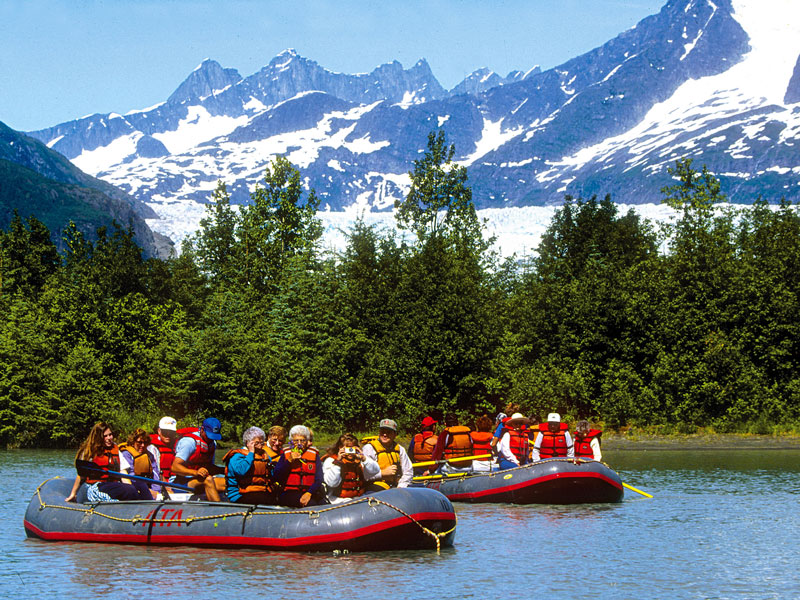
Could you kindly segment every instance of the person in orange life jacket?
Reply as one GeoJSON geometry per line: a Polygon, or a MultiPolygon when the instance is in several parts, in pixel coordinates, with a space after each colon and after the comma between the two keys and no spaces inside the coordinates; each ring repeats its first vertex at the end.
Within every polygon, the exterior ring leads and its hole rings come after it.
{"type": "Polygon", "coordinates": [[[449,462],[450,459],[471,456],[473,452],[473,447],[470,428],[459,424],[457,417],[450,413],[445,419],[445,427],[438,437],[436,446],[433,451],[432,460],[438,461],[444,458],[449,460],[437,469],[442,473],[470,471],[472,467],[470,461],[463,461],[449,462]]]}
{"type": "Polygon", "coordinates": [[[323,493],[323,475],[320,454],[309,442],[310,433],[307,427],[300,425],[295,425],[289,431],[290,443],[290,448],[285,450],[283,459],[288,463],[288,470],[281,467],[281,476],[282,490],[278,497],[278,504],[293,507],[304,507],[327,503],[323,493]]]}
{"type": "Polygon", "coordinates": [[[532,460],[535,462],[543,459],[557,457],[563,457],[574,458],[574,448],[572,439],[567,425],[561,422],[561,416],[557,413],[550,413],[547,418],[547,422],[539,424],[539,429],[534,442],[534,446],[532,450],[532,460]]]}
{"type": "MultiPolygon", "coordinates": [[[[150,436],[144,428],[138,428],[130,434],[126,443],[119,446],[120,472],[152,479],[160,480],[161,476],[158,458],[147,449],[150,441],[150,436]]],[[[150,484],[150,489],[153,499],[157,499],[163,488],[157,484],[150,484]]]]}
{"type": "Polygon", "coordinates": [[[508,469],[527,464],[530,462],[530,447],[527,428],[529,420],[520,413],[514,413],[511,417],[506,420],[504,429],[497,446],[499,469],[508,469]]]}
{"type": "Polygon", "coordinates": [[[150,434],[150,442],[147,449],[157,460],[159,464],[160,475],[162,480],[168,481],[172,475],[172,464],[175,454],[175,446],[177,439],[177,422],[173,417],[165,416],[159,422],[157,429],[157,433],[150,434]]]}
{"type": "MultiPolygon", "coordinates": [[[[68,502],[74,502],[81,483],[85,481],[90,486],[86,496],[92,501],[97,500],[153,500],[149,489],[144,483],[132,480],[130,484],[121,482],[118,478],[103,474],[101,471],[90,475],[85,478],[78,475],[75,480],[70,494],[64,500],[68,502]]],[[[119,472],[119,450],[114,441],[114,434],[110,427],[104,422],[98,422],[92,428],[88,436],[78,449],[75,460],[93,462],[98,469],[119,472]]]]}
{"type": "Polygon", "coordinates": [[[275,477],[284,477],[283,471],[288,470],[288,462],[279,460],[275,462],[281,465],[281,469],[272,467],[270,459],[265,449],[266,443],[266,435],[260,427],[251,427],[243,433],[243,448],[235,448],[227,452],[223,460],[226,464],[226,494],[230,502],[249,504],[274,504],[276,500],[275,487],[273,483],[275,477]]]}
{"type": "Polygon", "coordinates": [[[602,461],[602,456],[599,439],[602,431],[590,428],[589,422],[585,420],[581,420],[576,423],[575,437],[574,441],[575,455],[576,458],[586,458],[598,461],[602,461]]]}
{"type": "Polygon", "coordinates": [[[327,499],[332,504],[343,502],[363,494],[366,488],[366,479],[374,479],[380,475],[380,467],[376,461],[364,456],[358,445],[358,440],[353,434],[347,433],[339,437],[336,443],[329,450],[322,464],[324,481],[327,491],[327,499]]]}
{"type": "Polygon", "coordinates": [[[221,425],[218,419],[211,417],[204,420],[198,431],[185,434],[177,443],[175,449],[175,456],[172,466],[173,476],[170,481],[187,485],[194,490],[200,492],[204,491],[208,500],[216,502],[220,501],[219,492],[224,490],[226,485],[224,478],[215,479],[213,475],[224,473],[224,468],[214,464],[216,441],[221,440],[221,425]]]}
{"type": "MultiPolygon", "coordinates": [[[[433,452],[438,439],[435,432],[435,427],[438,422],[428,415],[422,419],[421,426],[421,432],[414,435],[407,449],[407,453],[411,462],[423,462],[432,460],[433,452]]],[[[429,467],[413,467],[414,475],[420,475],[430,471],[429,467]]]]}
{"type": "MultiPolygon", "coordinates": [[[[481,455],[492,454],[491,440],[494,438],[491,432],[493,424],[491,418],[487,415],[483,415],[475,421],[476,430],[470,433],[473,445],[473,449],[474,455],[481,455]]],[[[472,461],[472,470],[477,471],[484,472],[492,470],[493,458],[490,456],[483,459],[476,459],[472,461]]]]}
{"type": "Polygon", "coordinates": [[[379,433],[376,439],[369,442],[362,447],[362,451],[365,456],[378,462],[381,470],[378,477],[368,482],[367,492],[376,492],[395,487],[403,488],[408,486],[412,483],[413,471],[409,457],[404,447],[396,443],[397,425],[393,419],[382,419],[379,424],[379,433]]]}

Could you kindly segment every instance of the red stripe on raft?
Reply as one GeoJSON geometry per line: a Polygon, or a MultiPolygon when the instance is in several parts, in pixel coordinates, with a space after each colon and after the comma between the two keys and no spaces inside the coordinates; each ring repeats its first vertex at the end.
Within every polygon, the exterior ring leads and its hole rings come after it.
{"type": "Polygon", "coordinates": [[[467,498],[476,498],[504,493],[546,482],[554,479],[577,478],[597,478],[621,490],[622,486],[615,481],[602,474],[593,472],[585,472],[581,473],[573,472],[568,473],[560,473],[550,474],[533,479],[529,479],[519,483],[513,484],[503,487],[474,492],[469,492],[453,494],[449,493],[447,495],[448,499],[455,500],[467,498]]]}
{"type": "MultiPolygon", "coordinates": [[[[355,530],[316,536],[297,537],[292,539],[240,536],[222,536],[204,535],[200,536],[180,535],[115,534],[102,534],[75,532],[44,532],[26,520],[23,525],[41,539],[53,541],[74,541],[158,544],[165,543],[178,544],[213,545],[282,547],[311,546],[318,544],[350,540],[412,523],[406,516],[397,518],[372,525],[355,530]]],[[[454,514],[449,512],[432,512],[410,515],[417,521],[439,520],[456,522],[454,514]]]]}

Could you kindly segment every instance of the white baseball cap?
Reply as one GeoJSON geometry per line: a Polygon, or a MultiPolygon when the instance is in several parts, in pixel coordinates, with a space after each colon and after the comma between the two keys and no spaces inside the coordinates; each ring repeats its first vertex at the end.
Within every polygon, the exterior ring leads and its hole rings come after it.
{"type": "Polygon", "coordinates": [[[164,416],[159,422],[159,429],[172,431],[176,431],[177,427],[177,421],[173,418],[168,416],[164,416]]]}
{"type": "Polygon", "coordinates": [[[561,418],[559,413],[549,413],[547,419],[548,422],[555,422],[559,423],[561,422],[561,418]]]}

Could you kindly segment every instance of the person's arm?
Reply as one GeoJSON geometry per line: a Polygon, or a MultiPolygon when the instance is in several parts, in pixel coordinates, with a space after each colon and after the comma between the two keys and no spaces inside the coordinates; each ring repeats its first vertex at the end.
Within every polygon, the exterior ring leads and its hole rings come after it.
{"type": "Polygon", "coordinates": [[[255,455],[252,451],[247,454],[234,454],[228,462],[228,472],[234,476],[237,480],[247,474],[253,466],[255,455]]]}
{"type": "Polygon", "coordinates": [[[380,467],[376,460],[365,455],[363,455],[362,466],[364,478],[367,482],[376,480],[380,478],[380,467]]]}
{"type": "Polygon", "coordinates": [[[161,480],[163,479],[160,467],[160,452],[157,447],[153,445],[148,445],[147,450],[150,454],[151,461],[153,473],[153,479],[161,480]]]}
{"type": "Polygon", "coordinates": [[[602,461],[602,455],[599,441],[596,437],[591,439],[590,445],[593,452],[593,456],[594,460],[598,461],[602,461]]]}
{"type": "Polygon", "coordinates": [[[443,430],[439,435],[435,446],[432,455],[431,460],[436,461],[441,460],[446,446],[446,439],[448,435],[448,432],[443,430]]]}
{"type": "Polygon", "coordinates": [[[497,451],[499,457],[515,464],[519,466],[519,461],[515,455],[511,452],[509,444],[510,442],[510,434],[506,432],[501,436],[497,446],[497,451]]]}
{"type": "Polygon", "coordinates": [[[413,467],[408,455],[403,447],[398,445],[400,457],[400,467],[402,471],[397,487],[402,488],[407,487],[413,482],[413,467]]]}
{"type": "Polygon", "coordinates": [[[567,458],[574,458],[574,446],[573,441],[571,435],[569,431],[565,431],[565,439],[567,447],[567,458]]]}
{"type": "Polygon", "coordinates": [[[337,488],[341,485],[341,466],[337,463],[333,457],[327,457],[323,462],[323,477],[325,485],[327,486],[329,490],[337,488]]]}
{"type": "Polygon", "coordinates": [[[130,474],[134,474],[133,461],[132,455],[126,450],[119,453],[120,468],[120,472],[130,474]]]}
{"type": "Polygon", "coordinates": [[[82,482],[82,478],[80,476],[76,476],[75,480],[70,493],[65,499],[66,502],[74,502],[79,488],[82,482]]]}
{"type": "Polygon", "coordinates": [[[312,496],[318,492],[322,487],[324,480],[322,464],[320,456],[318,452],[315,462],[315,481],[310,487],[308,491],[312,496]]]}
{"type": "Polygon", "coordinates": [[[540,449],[543,438],[542,433],[538,432],[535,439],[533,447],[531,451],[531,458],[532,462],[536,462],[540,460],[540,449]]]}

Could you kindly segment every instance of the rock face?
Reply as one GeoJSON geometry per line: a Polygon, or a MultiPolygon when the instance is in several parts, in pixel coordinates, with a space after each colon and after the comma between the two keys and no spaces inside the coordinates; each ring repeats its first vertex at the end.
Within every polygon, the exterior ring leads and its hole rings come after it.
{"type": "Polygon", "coordinates": [[[394,61],[365,74],[351,75],[332,72],[288,49],[246,79],[212,61],[204,61],[163,105],[126,115],[96,115],[31,133],[84,170],[139,197],[164,218],[164,232],[180,237],[180,219],[197,220],[196,202],[207,202],[218,178],[227,183],[235,201],[245,202],[272,157],[282,153],[301,169],[307,185],[321,195],[323,208],[337,209],[355,204],[376,209],[388,208],[408,191],[408,174],[432,130],[444,129],[462,164],[468,165],[477,206],[486,207],[560,203],[566,193],[576,196],[611,193],[619,203],[659,202],[660,188],[671,181],[666,169],[685,156],[709,167],[722,181],[723,189],[734,201],[751,202],[760,194],[769,199],[800,198],[800,155],[795,147],[800,124],[800,77],[796,63],[800,54],[800,3],[784,0],[669,0],[661,10],[603,45],[550,70],[515,71],[504,77],[480,68],[448,92],[442,88],[423,59],[407,70],[394,61]]]}

